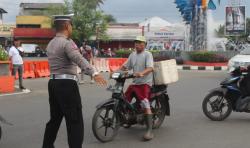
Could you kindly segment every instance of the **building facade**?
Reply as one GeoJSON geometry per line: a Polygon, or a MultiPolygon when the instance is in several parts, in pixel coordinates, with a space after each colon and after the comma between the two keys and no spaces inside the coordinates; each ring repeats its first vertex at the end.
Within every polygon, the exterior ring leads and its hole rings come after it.
{"type": "Polygon", "coordinates": [[[62,3],[21,3],[20,5],[20,9],[19,16],[16,17],[16,27],[13,32],[13,37],[21,42],[21,44],[36,44],[41,47],[39,48],[45,49],[49,41],[55,36],[55,32],[52,27],[52,19],[46,15],[47,10],[51,7],[58,6],[62,6],[62,3]]]}
{"type": "Polygon", "coordinates": [[[33,15],[31,16],[38,15],[47,15],[46,13],[46,9],[47,11],[48,9],[56,6],[57,7],[63,6],[63,4],[61,3],[21,3],[20,6],[19,15],[26,16],[28,16],[33,15]]]}
{"type": "Polygon", "coordinates": [[[15,25],[13,24],[4,24],[0,25],[0,45],[4,47],[5,47],[10,44],[11,39],[13,35],[13,31],[15,27],[15,25]]]}
{"type": "Polygon", "coordinates": [[[8,12],[4,10],[5,9],[0,8],[0,25],[4,24],[3,23],[3,14],[8,12]]]}
{"type": "Polygon", "coordinates": [[[106,32],[109,37],[109,41],[101,41],[99,47],[103,49],[109,49],[107,48],[116,49],[123,49],[134,48],[134,40],[137,36],[142,35],[146,37],[147,41],[147,49],[170,50],[184,50],[185,48],[185,44],[187,36],[186,35],[186,30],[185,25],[181,24],[173,24],[159,17],[153,17],[139,23],[118,23],[110,24],[108,27],[106,32]]]}
{"type": "Polygon", "coordinates": [[[114,24],[109,24],[109,25],[106,32],[109,37],[109,40],[107,41],[100,41],[100,43],[99,47],[102,49],[106,49],[110,48],[115,50],[118,49],[123,49],[134,48],[134,39],[138,36],[143,34],[143,30],[142,27],[140,27],[138,23],[112,23],[114,24]]]}
{"type": "Polygon", "coordinates": [[[0,8],[0,46],[4,47],[8,45],[11,39],[12,35],[13,29],[15,26],[16,25],[8,24],[4,24],[3,21],[3,14],[7,13],[7,11],[3,10],[5,9],[0,8]]]}

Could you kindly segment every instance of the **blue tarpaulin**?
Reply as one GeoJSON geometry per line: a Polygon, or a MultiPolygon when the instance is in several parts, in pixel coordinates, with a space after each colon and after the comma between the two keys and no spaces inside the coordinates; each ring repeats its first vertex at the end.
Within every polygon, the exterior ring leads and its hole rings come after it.
{"type": "Polygon", "coordinates": [[[208,9],[212,10],[216,10],[216,6],[214,2],[212,1],[214,0],[209,0],[208,7],[208,9]]]}
{"type": "MultiPolygon", "coordinates": [[[[180,12],[183,17],[184,21],[188,24],[192,21],[192,12],[194,8],[194,1],[192,0],[175,0],[175,2],[177,6],[176,8],[178,8],[180,12]]],[[[197,0],[200,1],[201,4],[201,0],[197,0]]]]}
{"type": "MultiPolygon", "coordinates": [[[[202,0],[175,0],[175,2],[174,2],[177,6],[175,7],[179,9],[179,11],[183,17],[183,18],[186,23],[186,24],[190,24],[192,20],[193,16],[192,17],[195,6],[196,5],[200,8],[202,5],[202,0]]],[[[216,6],[214,2],[212,1],[214,0],[209,0],[208,7],[208,9],[215,10],[216,8],[216,6]]],[[[220,3],[220,0],[219,1],[220,3]]]]}

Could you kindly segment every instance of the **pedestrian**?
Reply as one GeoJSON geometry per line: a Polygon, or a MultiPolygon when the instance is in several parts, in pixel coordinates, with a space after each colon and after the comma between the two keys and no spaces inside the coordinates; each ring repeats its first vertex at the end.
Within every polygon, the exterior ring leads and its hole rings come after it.
{"type": "Polygon", "coordinates": [[[9,56],[13,65],[12,73],[12,77],[13,76],[15,77],[17,72],[18,72],[19,82],[19,89],[23,90],[27,90],[26,89],[23,84],[23,60],[20,53],[22,52],[18,49],[20,45],[20,44],[18,40],[14,39],[13,44],[9,50],[9,56]]]}
{"type": "MultiPolygon", "coordinates": [[[[85,44],[82,44],[86,46],[83,46],[82,45],[81,50],[82,54],[85,59],[92,65],[94,65],[94,58],[91,46],[87,45],[86,45],[86,41],[85,44]]],[[[94,77],[90,76],[91,82],[89,83],[93,84],[94,82],[93,78],[94,77]]],[[[81,78],[84,83],[84,73],[82,72],[81,76],[83,77],[81,78]]]]}
{"type": "Polygon", "coordinates": [[[76,81],[77,65],[86,73],[93,76],[94,80],[101,85],[106,85],[106,82],[102,76],[96,72],[92,66],[84,59],[80,53],[78,48],[74,42],[71,38],[72,32],[72,26],[71,17],[67,15],[65,16],[55,16],[54,21],[56,31],[56,35],[49,43],[47,47],[47,51],[51,74],[50,79],[48,83],[48,87],[50,108],[50,119],[46,126],[42,148],[55,148],[54,145],[61,122],[64,116],[66,122],[69,148],[82,148],[83,139],[84,133],[84,127],[82,113],[82,106],[81,99],[78,86],[76,81]]]}

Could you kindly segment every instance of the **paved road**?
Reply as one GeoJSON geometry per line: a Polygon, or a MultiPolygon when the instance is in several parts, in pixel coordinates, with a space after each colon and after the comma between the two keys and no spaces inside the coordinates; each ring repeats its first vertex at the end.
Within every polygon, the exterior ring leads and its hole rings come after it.
{"type": "MultiPolygon", "coordinates": [[[[85,139],[83,147],[88,148],[108,148],[112,147],[127,148],[167,148],[226,148],[249,147],[250,143],[249,137],[250,133],[250,115],[242,113],[234,113],[226,120],[222,122],[213,122],[207,119],[203,114],[201,110],[201,103],[204,96],[208,90],[214,87],[223,79],[226,74],[225,72],[209,72],[187,71],[180,71],[180,80],[177,84],[170,85],[169,90],[171,101],[171,116],[166,119],[163,125],[160,129],[154,131],[155,135],[155,139],[147,143],[140,141],[143,132],[143,128],[139,126],[134,127],[130,129],[121,129],[117,138],[112,142],[104,144],[98,142],[93,135],[91,129],[91,122],[92,116],[95,110],[95,105],[106,98],[109,98],[110,93],[106,92],[104,88],[95,85],[87,84],[80,86],[80,90],[82,95],[84,105],[85,135],[85,139]]],[[[0,143],[0,148],[40,148],[43,138],[44,128],[49,116],[47,85],[47,79],[37,79],[33,80],[25,80],[26,86],[32,89],[32,93],[21,95],[0,97],[0,113],[14,124],[14,126],[3,126],[4,137],[0,143]]],[[[65,123],[63,123],[59,132],[56,144],[57,148],[67,148],[67,136],[65,127],[65,123]]]]}

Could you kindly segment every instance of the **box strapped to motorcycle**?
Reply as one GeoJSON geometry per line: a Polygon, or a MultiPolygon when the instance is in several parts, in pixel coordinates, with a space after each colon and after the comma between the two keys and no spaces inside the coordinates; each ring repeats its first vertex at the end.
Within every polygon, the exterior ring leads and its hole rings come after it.
{"type": "Polygon", "coordinates": [[[176,61],[175,59],[170,59],[172,60],[167,60],[156,62],[154,62],[154,74],[153,72],[154,80],[154,85],[165,85],[173,83],[178,81],[179,77],[178,75],[178,71],[176,61]]]}

